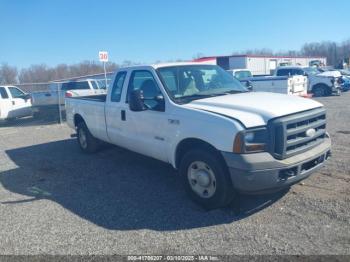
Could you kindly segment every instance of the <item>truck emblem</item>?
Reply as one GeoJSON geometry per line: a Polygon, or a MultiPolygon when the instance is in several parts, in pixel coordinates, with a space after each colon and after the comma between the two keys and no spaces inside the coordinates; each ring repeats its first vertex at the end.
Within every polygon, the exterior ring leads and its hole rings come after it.
{"type": "Polygon", "coordinates": [[[315,136],[316,132],[317,131],[313,128],[311,128],[306,131],[306,135],[307,137],[311,137],[315,136]]]}

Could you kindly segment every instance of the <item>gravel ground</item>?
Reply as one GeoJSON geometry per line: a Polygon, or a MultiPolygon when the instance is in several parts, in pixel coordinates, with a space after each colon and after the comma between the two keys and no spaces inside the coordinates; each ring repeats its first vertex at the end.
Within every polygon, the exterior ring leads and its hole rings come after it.
{"type": "Polygon", "coordinates": [[[328,108],[328,129],[333,140],[333,156],[326,167],[303,182],[283,192],[261,196],[239,196],[233,204],[226,208],[208,212],[201,209],[188,199],[176,173],[171,167],[155,160],[116,147],[109,147],[94,155],[85,155],[80,152],[74,139],[70,137],[72,132],[67,126],[28,119],[21,120],[15,127],[3,125],[0,130],[0,254],[209,254],[213,255],[234,254],[350,254],[350,138],[350,92],[338,97],[318,98],[328,108]]]}

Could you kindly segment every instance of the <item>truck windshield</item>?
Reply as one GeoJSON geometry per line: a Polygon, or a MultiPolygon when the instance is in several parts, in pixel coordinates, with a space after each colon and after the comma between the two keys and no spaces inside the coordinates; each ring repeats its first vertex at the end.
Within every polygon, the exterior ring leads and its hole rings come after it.
{"type": "Polygon", "coordinates": [[[321,73],[316,67],[307,67],[309,68],[304,68],[304,70],[307,74],[311,75],[315,75],[321,73]]]}
{"type": "Polygon", "coordinates": [[[228,94],[246,92],[248,91],[242,84],[229,73],[218,66],[214,65],[186,65],[182,66],[176,66],[159,68],[157,71],[160,78],[169,96],[177,103],[186,103],[198,99],[228,94]]]}

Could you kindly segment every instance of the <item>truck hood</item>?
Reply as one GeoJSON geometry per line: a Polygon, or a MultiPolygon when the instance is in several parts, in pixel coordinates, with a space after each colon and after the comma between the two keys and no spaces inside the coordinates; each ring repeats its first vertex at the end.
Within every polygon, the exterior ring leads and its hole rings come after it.
{"type": "Polygon", "coordinates": [[[221,115],[226,117],[233,118],[239,121],[247,128],[262,126],[266,125],[269,120],[275,118],[324,106],[322,104],[313,100],[305,98],[265,92],[251,92],[249,93],[234,94],[196,100],[184,105],[184,106],[188,108],[206,111],[221,115]]]}
{"type": "Polygon", "coordinates": [[[337,77],[335,78],[340,77],[342,76],[340,72],[338,71],[328,71],[318,74],[318,76],[331,77],[337,77]]]}

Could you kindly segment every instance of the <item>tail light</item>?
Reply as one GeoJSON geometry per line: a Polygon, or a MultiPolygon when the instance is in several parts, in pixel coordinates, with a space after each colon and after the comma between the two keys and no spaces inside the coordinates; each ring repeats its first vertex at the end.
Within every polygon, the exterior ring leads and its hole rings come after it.
{"type": "Polygon", "coordinates": [[[71,92],[67,91],[66,93],[65,91],[65,97],[72,97],[73,96],[71,92]]]}

